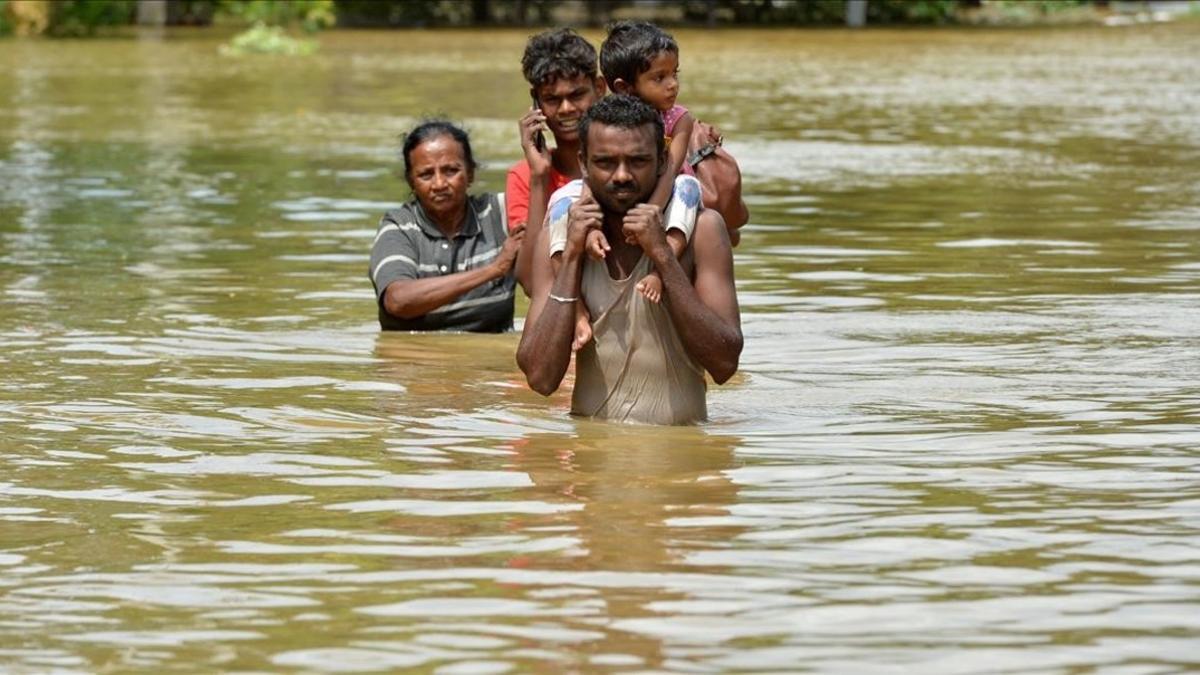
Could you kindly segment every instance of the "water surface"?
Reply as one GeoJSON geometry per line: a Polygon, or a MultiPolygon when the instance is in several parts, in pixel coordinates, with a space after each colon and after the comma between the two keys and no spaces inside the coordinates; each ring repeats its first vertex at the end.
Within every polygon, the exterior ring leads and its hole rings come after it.
{"type": "Polygon", "coordinates": [[[526,92],[517,69],[526,34],[514,32],[328,32],[313,59],[221,58],[209,32],[134,39],[0,42],[0,402],[0,668],[21,672],[169,671],[672,672],[1174,673],[1200,668],[1200,348],[1199,25],[1029,31],[680,31],[685,104],[723,129],[745,172],[752,217],[735,257],[747,347],[736,379],[711,391],[709,424],[665,429],[571,419],[565,391],[545,400],[527,389],[513,359],[517,336],[379,334],[365,260],[379,214],[408,197],[396,174],[397,136],[425,114],[443,112],[468,124],[483,164],[476,188],[501,190],[526,92]]]}

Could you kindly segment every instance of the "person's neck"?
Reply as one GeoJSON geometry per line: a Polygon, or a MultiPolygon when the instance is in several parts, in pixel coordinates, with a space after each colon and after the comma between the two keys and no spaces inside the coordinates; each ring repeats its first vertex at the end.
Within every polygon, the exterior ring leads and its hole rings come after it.
{"type": "Polygon", "coordinates": [[[442,213],[434,213],[422,206],[426,216],[446,237],[448,239],[453,239],[461,230],[466,220],[467,208],[467,204],[465,203],[453,211],[442,213]]]}
{"type": "Polygon", "coordinates": [[[578,142],[561,142],[556,139],[557,145],[551,156],[552,166],[557,172],[571,179],[581,178],[582,173],[578,158],[579,146],[578,142]]]}
{"type": "Polygon", "coordinates": [[[643,253],[640,245],[628,243],[625,239],[623,228],[625,214],[605,211],[604,216],[603,233],[610,247],[610,252],[605,257],[611,276],[616,279],[627,278],[632,272],[643,253]]]}

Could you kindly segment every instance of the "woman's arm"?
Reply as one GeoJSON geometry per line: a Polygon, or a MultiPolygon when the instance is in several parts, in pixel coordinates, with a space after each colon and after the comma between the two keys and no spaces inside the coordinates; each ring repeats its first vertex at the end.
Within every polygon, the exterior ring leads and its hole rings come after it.
{"type": "Polygon", "coordinates": [[[417,318],[451,302],[465,293],[485,283],[505,276],[513,266],[524,237],[524,227],[518,227],[505,241],[500,251],[492,262],[484,266],[448,275],[416,279],[401,279],[389,283],[383,294],[383,307],[387,313],[402,319],[417,318]]]}

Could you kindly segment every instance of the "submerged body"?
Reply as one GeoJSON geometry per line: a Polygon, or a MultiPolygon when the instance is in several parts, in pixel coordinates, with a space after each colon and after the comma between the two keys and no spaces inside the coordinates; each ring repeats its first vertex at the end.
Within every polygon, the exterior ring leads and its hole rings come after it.
{"type": "MultiPolygon", "coordinates": [[[[693,423],[707,418],[706,387],[703,368],[689,355],[671,324],[671,317],[664,304],[651,302],[635,289],[637,284],[652,268],[650,258],[643,255],[626,278],[612,279],[604,262],[587,258],[583,265],[581,292],[593,321],[593,338],[576,354],[576,383],[572,398],[572,413],[613,420],[665,425],[693,423]]],[[[684,265],[690,275],[691,256],[685,253],[684,265]]]]}

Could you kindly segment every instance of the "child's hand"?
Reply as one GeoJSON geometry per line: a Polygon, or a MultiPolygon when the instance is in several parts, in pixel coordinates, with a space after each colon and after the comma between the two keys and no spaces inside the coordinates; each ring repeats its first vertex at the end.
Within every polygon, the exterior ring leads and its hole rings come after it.
{"type": "Polygon", "coordinates": [[[592,339],[593,335],[592,327],[588,316],[585,314],[577,317],[572,345],[572,352],[577,352],[585,346],[592,339]]]}
{"type": "Polygon", "coordinates": [[[592,196],[589,194],[572,203],[568,210],[567,235],[567,241],[564,254],[576,255],[587,250],[587,242],[593,230],[599,231],[603,224],[603,213],[601,208],[592,196]]]}
{"type": "Polygon", "coordinates": [[[594,229],[589,232],[585,241],[585,250],[594,260],[604,260],[610,247],[603,233],[598,229],[594,229]]]}

